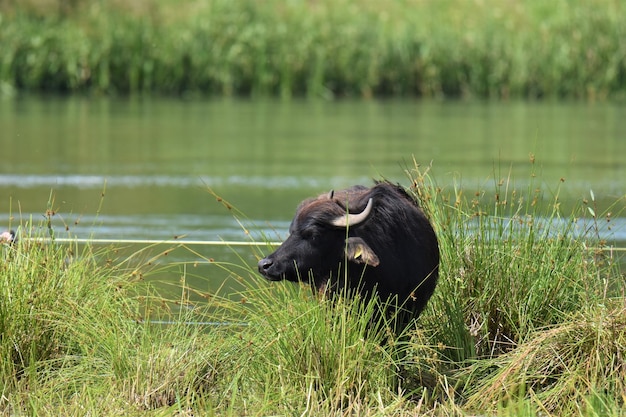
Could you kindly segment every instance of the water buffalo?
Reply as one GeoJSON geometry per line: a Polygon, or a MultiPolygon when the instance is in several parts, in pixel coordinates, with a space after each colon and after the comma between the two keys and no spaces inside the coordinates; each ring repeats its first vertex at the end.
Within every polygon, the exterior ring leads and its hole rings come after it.
{"type": "Polygon", "coordinates": [[[302,201],[290,226],[290,235],[276,251],[258,262],[258,268],[261,274],[270,280],[309,281],[316,291],[331,294],[336,293],[346,287],[359,291],[366,298],[376,293],[383,300],[390,300],[404,307],[398,315],[398,330],[403,329],[410,320],[419,316],[433,292],[438,278],[439,252],[437,239],[434,230],[415,200],[400,186],[385,182],[377,182],[373,187],[357,186],[302,201]]]}

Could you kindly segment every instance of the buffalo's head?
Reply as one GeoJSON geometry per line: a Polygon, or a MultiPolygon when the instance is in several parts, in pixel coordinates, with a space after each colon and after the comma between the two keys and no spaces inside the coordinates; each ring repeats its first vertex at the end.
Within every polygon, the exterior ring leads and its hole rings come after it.
{"type": "Polygon", "coordinates": [[[258,266],[260,273],[268,279],[274,281],[285,279],[291,281],[304,281],[313,280],[317,289],[322,289],[331,277],[341,274],[338,270],[345,261],[358,264],[365,264],[375,267],[380,263],[378,257],[363,239],[354,233],[367,222],[375,208],[375,201],[365,195],[362,188],[357,187],[340,192],[336,195],[332,192],[314,199],[307,200],[300,204],[289,229],[290,235],[274,253],[259,261],[258,266]]]}

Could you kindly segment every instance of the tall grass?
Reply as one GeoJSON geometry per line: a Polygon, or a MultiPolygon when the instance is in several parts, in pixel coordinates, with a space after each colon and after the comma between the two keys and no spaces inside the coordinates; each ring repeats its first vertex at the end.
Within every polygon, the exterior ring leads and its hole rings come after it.
{"type": "MultiPolygon", "coordinates": [[[[148,257],[147,251],[118,259],[113,249],[97,250],[41,240],[49,235],[48,225],[21,225],[21,243],[3,247],[0,268],[0,348],[3,360],[0,369],[0,412],[11,415],[151,415],[385,415],[620,416],[626,401],[626,301],[626,284],[617,260],[604,255],[596,231],[603,219],[600,206],[589,210],[584,202],[572,213],[563,213],[558,197],[562,183],[549,187],[535,176],[531,162],[529,180],[518,183],[504,175],[474,192],[460,185],[440,188],[428,171],[416,166],[408,172],[413,192],[436,227],[441,247],[440,286],[416,325],[398,340],[376,321],[376,300],[365,302],[357,298],[321,299],[306,286],[263,281],[249,265],[217,264],[245,283],[245,289],[235,296],[212,294],[199,287],[191,265],[170,265],[177,296],[158,293],[149,278],[154,264],[166,264],[168,249],[148,257]],[[202,322],[229,322],[228,326],[203,325],[202,322]],[[196,287],[186,284],[191,277],[196,287]]],[[[623,198],[610,208],[616,217],[624,206],[623,198]]]]}
{"type": "Polygon", "coordinates": [[[143,0],[102,2],[51,0],[19,0],[0,3],[0,85],[3,91],[47,91],[62,92],[200,94],[296,96],[416,96],[533,97],[624,98],[626,90],[626,45],[623,22],[624,6],[619,0],[557,1],[528,0],[504,3],[497,0],[475,1],[346,1],[214,0],[202,2],[154,1],[143,0]]]}
{"type": "Polygon", "coordinates": [[[588,234],[578,216],[587,214],[581,206],[572,214],[563,213],[560,207],[559,195],[562,180],[556,179],[552,193],[546,194],[532,167],[532,160],[529,175],[530,181],[520,187],[509,176],[494,179],[493,191],[478,190],[468,197],[463,196],[468,190],[457,188],[447,191],[437,189],[436,185],[424,182],[432,179],[418,173],[414,178],[414,186],[417,194],[439,227],[438,235],[442,243],[442,267],[447,280],[442,280],[438,294],[444,297],[438,313],[453,319],[448,321],[449,326],[464,326],[467,330],[450,329],[449,333],[456,338],[465,333],[464,341],[456,340],[449,344],[455,348],[450,354],[457,360],[494,355],[513,348],[534,329],[559,323],[563,320],[563,316],[602,299],[607,291],[607,278],[615,274],[616,262],[612,259],[608,264],[601,262],[602,254],[587,250],[587,245],[598,246],[603,243],[588,234]]]}
{"type": "Polygon", "coordinates": [[[201,329],[176,323],[186,321],[182,310],[173,326],[163,327],[144,323],[144,317],[148,309],[157,319],[162,313],[170,317],[165,300],[139,281],[133,269],[109,262],[113,252],[95,251],[88,245],[78,253],[76,245],[57,244],[47,236],[46,223],[35,227],[23,226],[20,230],[20,240],[17,245],[2,247],[2,261],[0,265],[0,349],[2,354],[0,412],[12,415],[73,415],[84,409],[100,415],[119,415],[129,410],[148,410],[175,404],[179,395],[193,387],[200,391],[209,385],[217,359],[212,350],[221,345],[211,342],[220,336],[218,332],[200,337],[201,329]]]}
{"type": "MultiPolygon", "coordinates": [[[[599,239],[598,230],[605,219],[582,203],[571,213],[563,213],[559,199],[562,179],[549,188],[534,173],[534,156],[530,156],[530,180],[518,187],[511,177],[495,175],[493,191],[479,190],[465,198],[466,190],[455,186],[451,190],[439,189],[429,175],[418,168],[411,173],[415,192],[437,227],[442,253],[440,285],[421,324],[426,329],[431,345],[437,344],[444,374],[450,375],[456,387],[455,395],[462,395],[464,406],[483,411],[528,401],[534,410],[562,415],[593,415],[594,404],[599,404],[615,415],[626,399],[623,383],[626,369],[623,355],[626,339],[623,323],[626,284],[617,260],[606,256],[601,247],[607,243],[599,239]]],[[[617,209],[621,214],[626,206],[623,198],[607,211],[617,209]]]]}

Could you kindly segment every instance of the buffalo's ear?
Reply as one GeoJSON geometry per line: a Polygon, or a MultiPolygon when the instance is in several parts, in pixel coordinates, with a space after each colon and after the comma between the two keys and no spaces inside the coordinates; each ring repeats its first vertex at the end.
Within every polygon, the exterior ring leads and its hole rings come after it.
{"type": "Polygon", "coordinates": [[[358,237],[351,237],[346,240],[345,253],[347,260],[357,263],[370,265],[371,266],[378,266],[380,262],[378,257],[370,247],[366,244],[364,240],[358,237]]]}

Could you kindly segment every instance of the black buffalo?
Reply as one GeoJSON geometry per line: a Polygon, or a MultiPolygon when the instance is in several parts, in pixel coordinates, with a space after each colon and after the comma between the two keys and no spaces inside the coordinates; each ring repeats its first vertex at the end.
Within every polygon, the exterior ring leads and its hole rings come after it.
{"type": "Polygon", "coordinates": [[[290,235],[274,253],[259,261],[258,268],[261,274],[270,280],[310,281],[316,291],[333,294],[345,288],[358,291],[366,298],[376,294],[381,298],[403,306],[398,323],[400,331],[411,319],[418,317],[434,291],[438,277],[439,253],[437,238],[430,223],[415,201],[402,187],[386,182],[380,182],[371,187],[357,186],[306,200],[300,204],[290,227],[290,235]]]}

